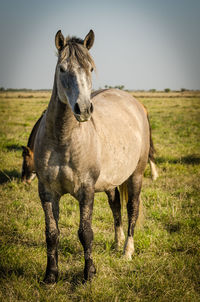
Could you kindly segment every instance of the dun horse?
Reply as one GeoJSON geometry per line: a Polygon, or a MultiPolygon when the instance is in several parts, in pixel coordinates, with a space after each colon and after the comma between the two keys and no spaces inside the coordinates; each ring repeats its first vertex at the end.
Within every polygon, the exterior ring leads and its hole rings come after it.
{"type": "Polygon", "coordinates": [[[143,174],[148,160],[150,144],[149,122],[141,104],[128,93],[115,89],[106,90],[95,94],[91,97],[91,74],[95,66],[94,62],[89,53],[94,41],[94,34],[92,29],[83,40],[74,37],[65,39],[60,30],[56,33],[55,42],[58,52],[58,61],[56,66],[53,90],[49,105],[40,123],[37,133],[34,146],[34,154],[35,170],[37,174],[39,194],[45,215],[47,252],[47,267],[44,281],[48,283],[56,282],[58,275],[58,251],[57,251],[59,236],[58,222],[59,218],[59,200],[63,194],[69,193],[78,200],[80,208],[80,221],[78,235],[84,251],[85,264],[84,271],[84,280],[91,280],[96,271],[92,256],[93,231],[91,226],[94,197],[95,192],[105,191],[114,217],[115,235],[116,244],[119,245],[124,239],[124,233],[122,228],[120,198],[117,186],[127,188],[128,196],[127,208],[128,216],[128,230],[124,247],[124,256],[130,260],[134,250],[134,243],[133,238],[135,225],[138,217],[140,196],[143,174]]]}

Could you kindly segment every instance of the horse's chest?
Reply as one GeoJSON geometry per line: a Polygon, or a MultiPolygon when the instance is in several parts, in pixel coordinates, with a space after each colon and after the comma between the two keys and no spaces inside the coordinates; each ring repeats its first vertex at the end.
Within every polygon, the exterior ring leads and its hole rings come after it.
{"type": "Polygon", "coordinates": [[[47,182],[50,187],[55,188],[61,193],[65,193],[69,192],[69,194],[74,186],[74,180],[75,176],[70,165],[70,153],[68,152],[64,152],[52,151],[47,157],[46,155],[46,159],[43,171],[43,176],[45,180],[46,184],[47,182]]]}

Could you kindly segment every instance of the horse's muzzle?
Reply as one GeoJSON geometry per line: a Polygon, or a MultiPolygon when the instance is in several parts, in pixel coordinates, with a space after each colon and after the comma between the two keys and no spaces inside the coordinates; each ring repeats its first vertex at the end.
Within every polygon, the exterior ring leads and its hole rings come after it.
{"type": "Polygon", "coordinates": [[[93,112],[94,108],[92,103],[90,102],[88,106],[87,107],[85,106],[81,106],[77,103],[75,104],[74,109],[74,114],[76,118],[79,122],[84,122],[89,120],[93,112]]]}

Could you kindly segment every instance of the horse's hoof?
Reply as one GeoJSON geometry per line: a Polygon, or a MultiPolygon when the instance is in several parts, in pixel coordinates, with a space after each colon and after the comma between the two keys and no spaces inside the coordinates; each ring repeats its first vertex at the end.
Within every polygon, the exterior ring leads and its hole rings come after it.
{"type": "Polygon", "coordinates": [[[86,263],[84,271],[84,278],[83,283],[88,282],[86,281],[91,281],[94,276],[96,273],[96,269],[91,259],[87,262],[86,263]]]}
{"type": "Polygon", "coordinates": [[[123,254],[124,254],[124,258],[127,260],[131,260],[132,258],[132,256],[134,252],[134,244],[133,237],[130,236],[129,238],[129,235],[126,241],[123,254]]]}
{"type": "Polygon", "coordinates": [[[46,275],[43,281],[44,283],[49,284],[53,284],[57,282],[57,275],[55,275],[51,273],[51,274],[46,275]]]}
{"type": "Polygon", "coordinates": [[[128,261],[131,261],[132,259],[132,254],[128,253],[124,253],[123,256],[124,259],[128,261]]]}

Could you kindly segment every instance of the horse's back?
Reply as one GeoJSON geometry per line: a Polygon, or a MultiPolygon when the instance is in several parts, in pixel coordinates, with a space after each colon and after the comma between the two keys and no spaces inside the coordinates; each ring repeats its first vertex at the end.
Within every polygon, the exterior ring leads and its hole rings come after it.
{"type": "Polygon", "coordinates": [[[144,116],[144,109],[142,105],[129,93],[118,89],[108,89],[106,90],[100,90],[93,92],[92,96],[92,100],[93,104],[95,107],[95,111],[98,112],[99,118],[102,114],[104,119],[107,116],[112,117],[112,119],[123,119],[126,117],[131,120],[135,119],[137,120],[136,127],[142,125],[146,119],[146,116],[144,116]]]}
{"type": "Polygon", "coordinates": [[[146,133],[146,132],[149,127],[147,117],[143,107],[130,93],[116,89],[109,89],[107,90],[102,90],[98,91],[92,95],[92,100],[94,107],[93,119],[95,123],[100,124],[99,131],[104,131],[108,128],[109,133],[111,129],[119,130],[117,136],[122,135],[134,133],[138,132],[141,136],[146,133]]]}

